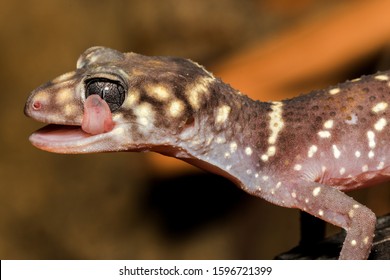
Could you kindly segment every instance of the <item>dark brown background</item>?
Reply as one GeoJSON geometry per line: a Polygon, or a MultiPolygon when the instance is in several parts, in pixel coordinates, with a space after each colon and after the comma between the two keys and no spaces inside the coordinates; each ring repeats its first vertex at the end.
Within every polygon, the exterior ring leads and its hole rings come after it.
{"type": "MultiPolygon", "coordinates": [[[[45,81],[74,68],[78,55],[90,46],[103,45],[123,51],[132,51],[148,55],[171,55],[187,57],[203,64],[244,92],[265,100],[278,99],[343,80],[351,75],[374,70],[378,60],[382,61],[382,51],[388,38],[381,40],[372,48],[346,61],[341,68],[336,67],[341,59],[331,61],[339,71],[312,71],[308,78],[278,92],[245,89],[245,79],[258,69],[267,73],[281,56],[292,57],[289,53],[290,46],[285,44],[267,56],[265,63],[252,61],[256,67],[247,74],[239,67],[246,67],[245,63],[234,64],[234,57],[259,49],[263,50],[267,42],[300,31],[294,26],[304,26],[318,20],[328,23],[343,18],[343,14],[333,15],[333,11],[343,7],[350,9],[362,1],[278,0],[236,1],[232,0],[174,1],[132,0],[88,1],[2,0],[0,4],[0,85],[1,92],[0,129],[0,259],[236,259],[249,258],[268,259],[298,244],[298,211],[274,206],[245,194],[221,178],[196,171],[161,159],[143,154],[122,153],[89,155],[58,155],[37,150],[26,140],[31,132],[42,125],[23,116],[23,105],[30,91],[45,81]],[[230,78],[245,75],[241,83],[230,78]]],[[[390,195],[388,186],[352,193],[379,215],[390,211],[390,195]]],[[[330,45],[314,44],[314,50],[307,43],[300,53],[299,63],[291,64],[287,61],[273,76],[282,76],[286,73],[293,73],[302,64],[318,60],[330,45]],[[315,55],[307,56],[309,48],[315,55]]],[[[351,33],[358,37],[362,33],[360,43],[348,49],[346,54],[365,46],[364,33],[373,33],[358,28],[351,33]]],[[[316,42],[324,37],[316,31],[305,37],[316,42]]],[[[360,19],[369,22],[379,16],[376,12],[360,19]]],[[[334,41],[331,47],[341,45],[339,41],[334,41]]],[[[339,37],[350,40],[345,33],[339,37]]],[[[270,80],[264,77],[264,85],[270,80]]],[[[255,83],[262,84],[261,78],[255,83]]]]}

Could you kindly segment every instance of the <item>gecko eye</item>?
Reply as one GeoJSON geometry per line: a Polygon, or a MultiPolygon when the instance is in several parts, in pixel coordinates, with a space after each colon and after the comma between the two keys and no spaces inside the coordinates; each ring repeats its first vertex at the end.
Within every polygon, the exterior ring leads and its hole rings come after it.
{"type": "Polygon", "coordinates": [[[98,94],[102,99],[106,101],[111,111],[112,112],[116,111],[123,103],[125,98],[125,88],[120,82],[102,78],[92,79],[86,82],[86,86],[85,97],[87,97],[93,94],[98,94]]]}

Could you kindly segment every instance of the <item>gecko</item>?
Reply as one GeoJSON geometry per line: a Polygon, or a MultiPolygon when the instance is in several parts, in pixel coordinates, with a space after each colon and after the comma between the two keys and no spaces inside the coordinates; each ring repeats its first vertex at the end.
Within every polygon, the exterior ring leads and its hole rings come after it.
{"type": "Polygon", "coordinates": [[[349,190],[373,186],[390,178],[390,136],[389,130],[390,71],[363,77],[283,101],[264,102],[253,100],[216,77],[199,64],[184,58],[158,56],[153,57],[132,53],[124,53],[105,47],[90,47],[78,58],[76,70],[64,74],[42,85],[33,91],[28,98],[24,109],[25,115],[48,125],[31,134],[29,139],[34,146],[45,151],[69,154],[127,151],[151,151],[177,158],[205,170],[228,178],[244,191],[279,206],[299,209],[346,230],[346,236],[338,259],[367,259],[371,249],[377,217],[371,210],[344,193],[349,190]]]}

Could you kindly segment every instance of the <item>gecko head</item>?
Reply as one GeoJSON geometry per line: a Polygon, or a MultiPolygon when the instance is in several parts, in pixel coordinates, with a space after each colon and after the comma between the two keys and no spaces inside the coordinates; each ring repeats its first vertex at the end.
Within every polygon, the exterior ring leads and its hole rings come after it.
{"type": "Polygon", "coordinates": [[[168,57],[149,57],[131,53],[123,53],[103,47],[92,47],[84,52],[78,60],[76,70],[62,75],[34,90],[26,102],[25,115],[49,125],[33,133],[30,137],[32,144],[41,149],[59,153],[85,153],[127,150],[131,151],[150,150],[168,154],[181,152],[180,141],[185,137],[192,137],[196,132],[199,110],[205,107],[210,93],[210,86],[216,79],[201,66],[187,59],[168,57]],[[90,96],[100,96],[89,102],[90,96]],[[95,125],[91,129],[91,123],[95,125]]]}

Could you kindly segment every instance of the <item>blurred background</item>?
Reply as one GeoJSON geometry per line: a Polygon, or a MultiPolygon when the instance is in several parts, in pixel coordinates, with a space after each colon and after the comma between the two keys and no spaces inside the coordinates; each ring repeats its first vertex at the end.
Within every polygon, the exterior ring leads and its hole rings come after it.
{"type": "MultiPolygon", "coordinates": [[[[176,160],[148,154],[126,153],[86,155],[58,155],[37,150],[28,141],[29,134],[43,125],[23,116],[23,106],[29,92],[41,84],[61,74],[74,69],[77,58],[88,47],[98,45],[150,55],[170,55],[190,58],[204,65],[216,75],[234,87],[254,98],[266,101],[287,98],[380,70],[389,69],[390,17],[390,1],[386,0],[251,0],[245,1],[223,0],[175,0],[45,1],[21,0],[10,1],[0,0],[0,74],[1,96],[0,125],[0,259],[270,259],[298,244],[299,238],[299,211],[274,206],[260,199],[248,195],[223,178],[202,172],[176,160]]],[[[390,212],[390,188],[386,184],[375,188],[355,191],[350,194],[380,215],[390,212]]],[[[330,227],[330,233],[338,230],[330,227]]]]}

